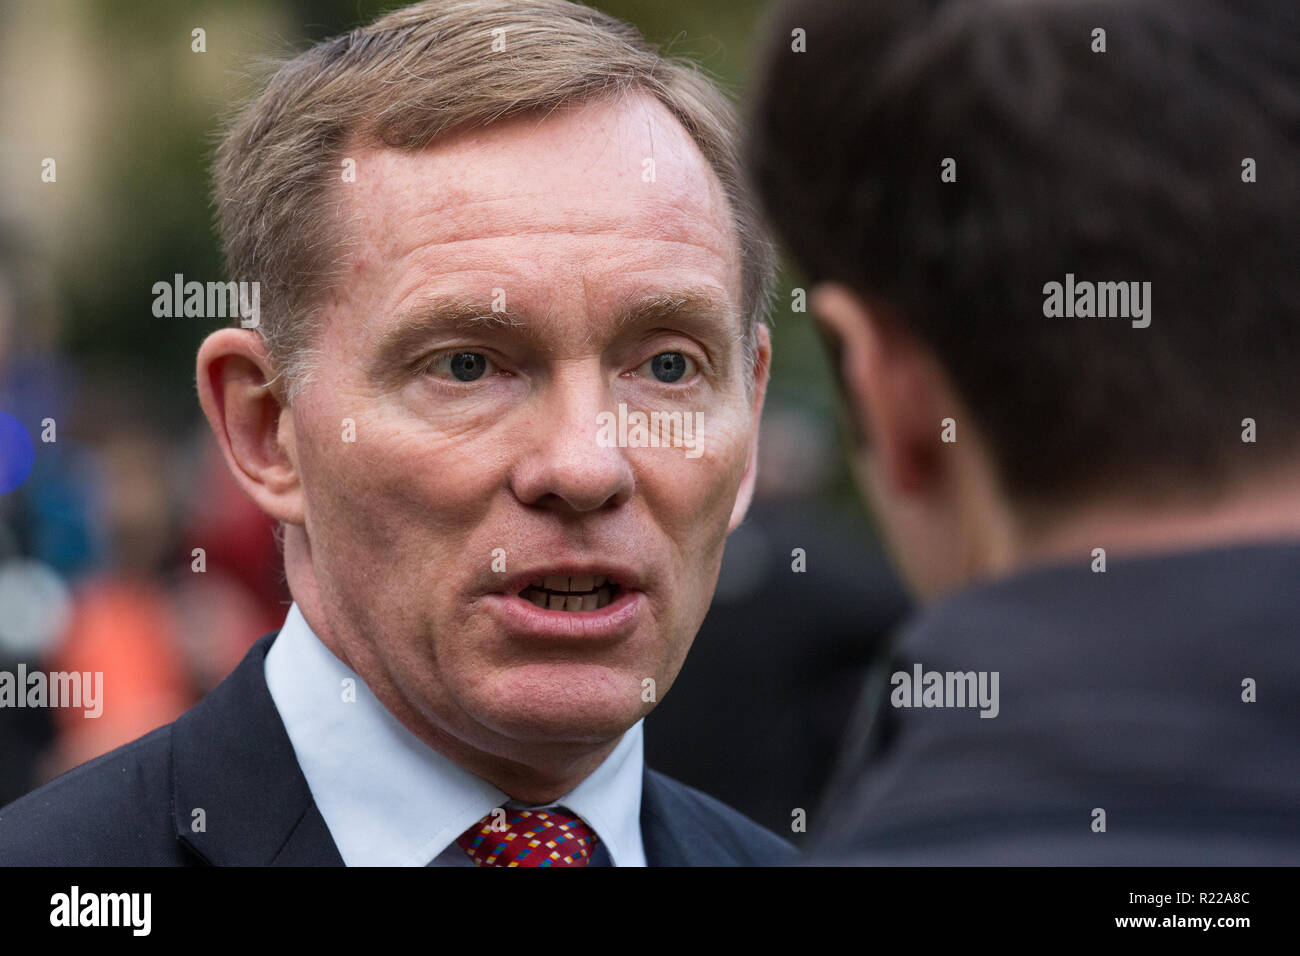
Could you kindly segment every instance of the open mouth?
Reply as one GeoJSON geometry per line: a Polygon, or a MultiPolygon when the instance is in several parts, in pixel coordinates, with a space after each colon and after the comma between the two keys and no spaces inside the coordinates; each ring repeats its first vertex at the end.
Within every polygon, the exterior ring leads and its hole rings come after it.
{"type": "Polygon", "coordinates": [[[529,601],[540,608],[572,612],[597,610],[608,606],[619,591],[619,584],[605,575],[549,575],[532,582],[519,593],[519,597],[529,601]]]}

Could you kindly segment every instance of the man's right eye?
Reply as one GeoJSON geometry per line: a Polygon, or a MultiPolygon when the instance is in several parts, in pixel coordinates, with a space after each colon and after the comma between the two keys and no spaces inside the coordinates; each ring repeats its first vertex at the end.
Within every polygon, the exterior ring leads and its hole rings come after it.
{"type": "Polygon", "coordinates": [[[494,366],[482,353],[462,351],[443,353],[433,357],[426,367],[426,372],[441,378],[449,378],[462,382],[473,382],[483,377],[494,366]]]}

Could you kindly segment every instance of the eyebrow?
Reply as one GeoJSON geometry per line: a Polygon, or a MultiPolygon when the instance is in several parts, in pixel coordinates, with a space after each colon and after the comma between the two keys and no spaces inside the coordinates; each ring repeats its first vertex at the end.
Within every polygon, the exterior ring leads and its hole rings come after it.
{"type": "MultiPolygon", "coordinates": [[[[404,364],[423,344],[442,334],[480,334],[485,331],[512,329],[520,336],[544,345],[547,335],[545,326],[529,321],[528,313],[511,309],[493,311],[491,302],[472,297],[433,295],[404,311],[390,331],[382,337],[370,367],[372,380],[391,379],[405,374],[404,364]]],[[[616,339],[632,329],[670,322],[694,331],[715,342],[719,355],[709,355],[712,361],[724,357],[742,339],[738,310],[715,290],[690,288],[675,291],[633,294],[618,303],[610,340],[616,339]]]]}
{"type": "Polygon", "coordinates": [[[661,322],[691,320],[691,324],[714,335],[724,342],[733,338],[738,342],[742,333],[738,312],[727,300],[711,290],[687,289],[679,291],[656,293],[631,297],[620,304],[612,338],[616,338],[629,328],[641,325],[650,326],[661,322]]]}
{"type": "Polygon", "coordinates": [[[390,379],[403,373],[402,363],[423,344],[436,336],[453,333],[472,334],[491,329],[522,327],[526,324],[522,315],[512,310],[494,311],[490,301],[479,301],[470,297],[434,295],[424,300],[402,313],[391,330],[382,337],[370,367],[371,378],[377,380],[390,379]]]}

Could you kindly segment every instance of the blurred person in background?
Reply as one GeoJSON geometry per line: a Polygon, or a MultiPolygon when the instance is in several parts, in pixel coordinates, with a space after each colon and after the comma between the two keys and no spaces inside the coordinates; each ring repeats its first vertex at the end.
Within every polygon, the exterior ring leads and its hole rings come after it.
{"type": "Polygon", "coordinates": [[[173,441],[148,396],[126,381],[108,378],[86,382],[77,430],[93,453],[98,498],[93,516],[105,552],[93,568],[75,579],[68,622],[47,658],[51,671],[103,672],[106,701],[102,714],[91,717],[74,708],[54,711],[59,739],[45,771],[50,778],[174,720],[228,674],[258,636],[273,629],[284,608],[273,589],[281,582],[271,523],[238,492],[209,434],[185,443],[173,441]]]}
{"type": "MultiPolygon", "coordinates": [[[[66,627],[70,603],[68,580],[95,559],[95,544],[90,512],[93,485],[82,472],[86,451],[65,433],[63,444],[41,442],[39,436],[55,437],[46,423],[66,423],[73,391],[73,377],[55,347],[58,325],[50,274],[30,235],[6,218],[0,225],[0,671],[14,679],[20,672],[43,669],[66,627]]],[[[0,803],[16,798],[46,779],[45,762],[56,738],[54,713],[46,708],[16,707],[16,699],[6,699],[0,711],[0,803]]]]}
{"type": "Polygon", "coordinates": [[[0,234],[0,413],[5,415],[0,461],[6,474],[19,467],[0,494],[0,671],[100,673],[113,704],[94,717],[77,708],[6,706],[0,713],[0,796],[11,801],[58,774],[174,719],[231,671],[257,634],[268,632],[283,613],[283,586],[269,520],[237,490],[209,433],[187,446],[175,442],[167,413],[128,379],[80,375],[60,346],[61,329],[47,260],[20,229],[7,226],[0,234]],[[206,560],[196,562],[187,543],[200,546],[206,560]],[[190,475],[179,471],[191,459],[190,475]]]}
{"type": "Polygon", "coordinates": [[[1041,3],[950,0],[790,0],[776,14],[754,98],[751,168],[774,224],[813,284],[811,302],[840,376],[859,476],[901,574],[928,606],[899,634],[891,661],[868,682],[858,737],[846,752],[813,842],[819,860],[860,864],[1300,864],[1300,395],[1300,9],[1293,0],[1061,0],[1041,3]]]}

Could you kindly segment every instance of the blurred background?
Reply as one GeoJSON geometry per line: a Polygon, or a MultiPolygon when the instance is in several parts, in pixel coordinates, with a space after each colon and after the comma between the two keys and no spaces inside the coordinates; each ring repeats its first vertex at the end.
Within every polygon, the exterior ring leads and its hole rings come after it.
{"type": "MultiPolygon", "coordinates": [[[[222,320],[153,317],[153,284],[179,274],[202,281],[223,278],[212,222],[207,167],[224,115],[246,97],[259,64],[372,19],[400,3],[365,0],[111,0],[7,0],[0,8],[0,285],[0,670],[103,671],[105,708],[97,720],[70,709],[0,707],[0,806],[69,768],[174,719],[226,675],[256,638],[279,627],[289,604],[271,525],[231,481],[199,411],[193,380],[197,343],[222,320]],[[205,52],[192,50],[194,28],[204,30],[205,52]]],[[[795,810],[814,810],[864,671],[907,607],[845,472],[829,375],[807,315],[790,312],[791,291],[803,281],[788,270],[782,276],[773,317],[774,371],[764,423],[759,493],[752,515],[730,540],[715,603],[676,685],[647,721],[647,763],[720,798],[798,843],[795,810]],[[794,571],[793,549],[804,549],[806,571],[794,571]]],[[[633,23],[669,52],[690,56],[731,93],[741,96],[766,3],[755,0],[603,0],[591,4],[633,23]]]]}

